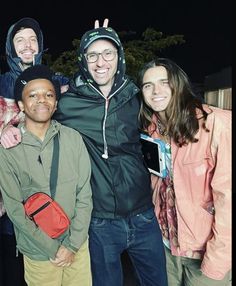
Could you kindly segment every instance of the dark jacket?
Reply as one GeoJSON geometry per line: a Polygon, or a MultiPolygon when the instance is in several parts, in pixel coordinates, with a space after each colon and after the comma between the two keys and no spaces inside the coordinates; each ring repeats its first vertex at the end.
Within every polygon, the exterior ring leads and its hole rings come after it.
{"type": "MultiPolygon", "coordinates": [[[[15,33],[17,26],[18,28],[21,26],[32,28],[35,32],[37,36],[39,47],[39,53],[35,56],[35,60],[34,65],[41,64],[44,50],[43,49],[43,35],[39,25],[37,21],[31,18],[22,18],[10,27],[7,34],[6,45],[6,52],[7,62],[9,67],[9,71],[5,73],[0,76],[0,95],[6,98],[10,99],[14,99],[14,86],[16,78],[20,75],[22,71],[20,63],[21,59],[16,54],[15,49],[13,43],[13,37],[15,33]]],[[[59,80],[60,84],[64,85],[68,83],[68,78],[61,75],[55,75],[55,79],[59,80]]]]}
{"type": "Polygon", "coordinates": [[[110,38],[114,37],[117,43],[117,34],[110,28],[100,28],[88,32],[82,37],[79,53],[80,63],[80,71],[70,83],[70,88],[67,93],[62,96],[59,102],[55,117],[58,121],[79,131],[83,137],[85,143],[91,158],[92,170],[91,183],[93,195],[93,217],[106,218],[114,218],[125,217],[139,213],[151,207],[152,205],[150,181],[149,173],[144,164],[140,144],[138,124],[139,101],[137,95],[139,91],[135,84],[124,74],[125,70],[125,65],[123,51],[120,42],[117,44],[119,57],[118,70],[121,71],[115,75],[115,82],[109,95],[106,99],[88,74],[84,57],[85,47],[90,35],[94,35],[99,30],[98,38],[108,34],[110,38]]]}

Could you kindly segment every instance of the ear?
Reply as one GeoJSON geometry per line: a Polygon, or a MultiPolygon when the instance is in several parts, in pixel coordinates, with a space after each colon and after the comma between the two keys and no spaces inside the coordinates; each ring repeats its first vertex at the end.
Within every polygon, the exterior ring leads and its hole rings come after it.
{"type": "Polygon", "coordinates": [[[23,112],[24,110],[24,105],[22,101],[18,101],[18,105],[21,111],[23,112]]]}
{"type": "MultiPolygon", "coordinates": [[[[103,27],[107,28],[108,27],[109,19],[107,18],[105,18],[103,22],[103,27]]],[[[99,20],[95,20],[94,27],[95,29],[100,27],[99,20]]]]}

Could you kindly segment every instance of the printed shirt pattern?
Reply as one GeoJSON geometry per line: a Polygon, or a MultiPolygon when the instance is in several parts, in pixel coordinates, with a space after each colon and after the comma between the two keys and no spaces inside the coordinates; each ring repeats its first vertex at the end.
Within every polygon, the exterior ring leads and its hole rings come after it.
{"type": "Polygon", "coordinates": [[[171,148],[169,143],[166,143],[165,147],[166,155],[166,167],[168,171],[168,174],[166,178],[163,178],[159,193],[160,205],[159,221],[165,246],[171,250],[172,255],[180,256],[190,258],[199,259],[203,259],[204,252],[198,250],[194,251],[190,249],[186,251],[180,251],[178,240],[178,231],[177,217],[175,203],[175,195],[172,177],[173,176],[172,172],[171,153],[171,148]]]}

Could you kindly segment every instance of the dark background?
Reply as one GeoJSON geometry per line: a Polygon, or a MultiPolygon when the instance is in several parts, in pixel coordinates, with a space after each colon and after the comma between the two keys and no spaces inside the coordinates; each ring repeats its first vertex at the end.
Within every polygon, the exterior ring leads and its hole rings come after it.
{"type": "Polygon", "coordinates": [[[3,55],[5,51],[5,43],[7,31],[11,24],[23,17],[33,17],[40,23],[44,36],[44,47],[49,48],[49,52],[54,58],[64,51],[73,49],[72,44],[72,40],[76,38],[80,39],[83,33],[94,27],[94,20],[99,19],[101,23],[105,17],[110,18],[110,26],[114,28],[117,32],[124,31],[131,31],[136,32],[137,39],[146,28],[151,27],[163,32],[164,36],[178,34],[184,35],[186,43],[166,49],[161,56],[169,57],[178,63],[189,75],[192,81],[202,83],[207,75],[218,72],[231,65],[232,57],[232,5],[231,0],[182,0],[163,1],[153,0],[135,0],[85,1],[68,0],[64,1],[43,0],[39,1],[4,0],[4,4],[5,8],[1,8],[0,25],[0,54],[3,55]]]}

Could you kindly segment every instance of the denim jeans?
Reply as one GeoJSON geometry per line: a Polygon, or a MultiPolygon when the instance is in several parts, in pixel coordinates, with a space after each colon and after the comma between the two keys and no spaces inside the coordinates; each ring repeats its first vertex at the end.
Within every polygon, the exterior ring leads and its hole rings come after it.
{"type": "Polygon", "coordinates": [[[129,255],[132,262],[141,286],[167,286],[166,262],[164,248],[160,229],[153,209],[150,209],[142,213],[126,218],[112,219],[92,218],[89,233],[89,242],[93,281],[93,286],[123,286],[123,277],[121,261],[121,254],[125,249],[129,255]]]}

